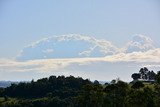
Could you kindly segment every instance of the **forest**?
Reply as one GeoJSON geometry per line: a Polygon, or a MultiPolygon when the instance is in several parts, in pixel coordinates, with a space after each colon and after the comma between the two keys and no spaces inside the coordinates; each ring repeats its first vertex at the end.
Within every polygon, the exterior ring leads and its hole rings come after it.
{"type": "Polygon", "coordinates": [[[113,79],[110,83],[100,84],[98,80],[96,80],[93,82],[88,79],[84,79],[80,77],[68,76],[70,77],[60,76],[51,76],[47,78],[38,79],[37,81],[32,80],[31,82],[22,82],[18,84],[10,84],[12,85],[6,88],[0,88],[0,107],[160,107],[160,70],[155,73],[153,71],[149,71],[146,67],[140,69],[139,73],[134,73],[130,76],[133,78],[133,81],[129,83],[123,81],[119,79],[113,79]]]}

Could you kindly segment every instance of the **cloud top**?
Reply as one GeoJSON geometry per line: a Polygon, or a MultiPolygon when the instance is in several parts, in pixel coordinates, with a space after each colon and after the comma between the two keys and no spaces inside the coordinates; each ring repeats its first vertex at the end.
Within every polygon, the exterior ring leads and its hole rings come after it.
{"type": "Polygon", "coordinates": [[[42,59],[57,58],[74,58],[93,57],[103,57],[107,55],[112,55],[116,53],[117,49],[112,43],[106,40],[98,39],[92,37],[75,34],[72,34],[68,35],[64,35],[48,37],[31,44],[23,49],[20,54],[17,58],[19,60],[25,61],[26,60],[42,59]]]}
{"type": "Polygon", "coordinates": [[[7,59],[0,59],[0,78],[6,78],[24,78],[24,75],[29,77],[27,78],[32,78],[36,76],[43,75],[42,77],[47,74],[50,75],[74,75],[102,80],[111,79],[118,77],[125,78],[128,80],[130,79],[130,75],[135,71],[139,70],[140,66],[141,67],[147,66],[145,67],[160,69],[160,48],[156,48],[153,44],[153,42],[150,38],[143,35],[134,35],[132,40],[127,43],[124,47],[118,48],[108,41],[103,39],[97,39],[93,37],[86,36],[74,34],[66,35],[48,37],[33,43],[27,46],[22,50],[20,55],[15,60],[7,59]],[[11,77],[11,74],[16,75],[15,77],[11,77]]]}
{"type": "Polygon", "coordinates": [[[97,39],[93,37],[80,35],[78,34],[70,34],[68,35],[53,36],[51,37],[45,38],[41,40],[35,42],[25,47],[21,52],[16,59],[22,61],[39,59],[43,59],[62,58],[81,58],[92,57],[90,58],[98,57],[102,57],[124,53],[141,52],[145,52],[149,50],[155,49],[153,42],[149,37],[143,35],[137,34],[133,36],[132,40],[127,43],[124,47],[120,48],[118,48],[108,41],[103,39],[97,39]]]}
{"type": "Polygon", "coordinates": [[[128,44],[126,46],[125,52],[129,53],[134,52],[140,51],[144,52],[150,50],[150,49],[154,49],[155,48],[153,44],[153,40],[150,38],[146,36],[138,34],[136,34],[136,36],[135,34],[130,42],[128,42],[128,44]]]}

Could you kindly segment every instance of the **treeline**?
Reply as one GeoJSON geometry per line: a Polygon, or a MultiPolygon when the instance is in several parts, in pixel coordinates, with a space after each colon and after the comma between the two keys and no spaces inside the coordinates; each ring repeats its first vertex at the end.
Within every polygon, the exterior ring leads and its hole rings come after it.
{"type": "Polygon", "coordinates": [[[153,70],[151,71],[147,70],[149,69],[145,67],[143,69],[142,67],[139,71],[139,73],[133,73],[131,77],[134,79],[132,80],[138,80],[139,79],[143,80],[154,81],[156,78],[156,74],[153,70]]]}
{"type": "Polygon", "coordinates": [[[147,84],[140,81],[137,81],[133,83],[127,83],[120,80],[114,80],[110,83],[106,83],[105,85],[101,85],[97,80],[93,82],[89,81],[91,80],[85,79],[85,80],[81,78],[80,77],[76,78],[72,76],[67,77],[63,76],[51,76],[48,78],[43,78],[36,81],[33,80],[29,83],[25,83],[13,84],[9,87],[0,89],[0,107],[160,107],[160,72],[158,72],[155,76],[155,83],[151,84],[147,84]]]}
{"type": "Polygon", "coordinates": [[[65,98],[69,96],[75,96],[77,95],[77,91],[81,90],[82,86],[86,84],[91,84],[91,83],[88,79],[84,80],[81,78],[76,78],[72,76],[68,77],[62,76],[55,77],[57,76],[50,76],[49,78],[45,78],[39,79],[35,83],[33,79],[30,83],[25,83],[13,84],[12,83],[10,87],[5,88],[4,93],[4,95],[12,97],[25,98],[34,98],[45,97],[49,94],[54,94],[55,96],[59,96],[61,98],[65,98]]]}

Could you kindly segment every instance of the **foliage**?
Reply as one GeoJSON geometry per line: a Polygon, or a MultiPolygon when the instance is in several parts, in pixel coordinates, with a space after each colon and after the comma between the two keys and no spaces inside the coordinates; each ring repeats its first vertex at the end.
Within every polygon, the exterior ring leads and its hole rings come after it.
{"type": "Polygon", "coordinates": [[[148,68],[144,67],[145,68],[141,68],[139,72],[140,73],[135,73],[131,75],[133,76],[130,76],[134,79],[133,80],[143,79],[144,80],[155,80],[156,74],[155,75],[154,71],[149,71],[148,68]]]}
{"type": "MultiPolygon", "coordinates": [[[[96,80],[92,83],[90,80],[86,79],[85,80],[81,78],[80,77],[76,78],[72,76],[67,77],[61,76],[55,77],[57,76],[51,76],[48,78],[43,78],[36,81],[33,80],[29,83],[25,83],[13,84],[9,87],[0,89],[0,107],[160,107],[160,72],[157,73],[155,77],[156,81],[154,84],[148,83],[147,84],[137,80],[136,82],[127,83],[120,80],[112,80],[112,82],[104,85],[98,84],[100,83],[96,80]]],[[[148,69],[144,68],[140,70],[142,74],[145,74],[148,69]]]]}
{"type": "Polygon", "coordinates": [[[160,71],[158,71],[156,77],[156,81],[159,85],[160,83],[160,71]]]}
{"type": "Polygon", "coordinates": [[[131,77],[133,78],[133,80],[137,80],[141,78],[141,75],[138,73],[134,73],[134,75],[133,73],[131,77]]]}
{"type": "Polygon", "coordinates": [[[145,87],[144,86],[144,84],[140,81],[135,82],[132,86],[132,88],[137,89],[145,87]]]}

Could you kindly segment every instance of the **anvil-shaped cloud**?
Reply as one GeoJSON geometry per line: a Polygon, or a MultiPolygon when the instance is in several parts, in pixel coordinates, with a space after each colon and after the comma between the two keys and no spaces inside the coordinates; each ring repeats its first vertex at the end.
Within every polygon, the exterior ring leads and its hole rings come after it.
{"type": "Polygon", "coordinates": [[[24,48],[16,59],[21,61],[38,59],[65,58],[75,58],[94,57],[104,57],[110,55],[114,55],[120,53],[125,53],[140,52],[144,52],[155,48],[153,44],[153,42],[150,38],[143,35],[134,35],[132,40],[126,44],[127,45],[119,49],[110,42],[106,40],[93,38],[93,37],[86,36],[75,34],[71,34],[69,35],[54,36],[46,38],[45,38],[29,45],[24,48]]]}
{"type": "Polygon", "coordinates": [[[10,78],[14,80],[17,78],[24,80],[33,78],[37,78],[49,75],[68,75],[81,76],[86,78],[104,80],[109,80],[118,77],[122,78],[124,80],[131,80],[130,75],[134,72],[138,72],[138,68],[145,66],[149,67],[153,69],[160,69],[160,48],[156,48],[153,44],[153,42],[150,38],[143,35],[137,35],[133,36],[133,40],[129,41],[124,47],[118,48],[110,42],[106,40],[98,39],[92,37],[73,34],[69,35],[55,36],[43,39],[31,44],[23,49],[20,54],[15,60],[11,60],[1,59],[0,64],[0,78],[4,78],[4,74],[6,78],[10,78]],[[16,75],[13,77],[11,77],[11,74],[16,75]]]}
{"type": "Polygon", "coordinates": [[[116,53],[117,53],[117,48],[110,42],[106,40],[95,39],[95,38],[87,36],[84,36],[76,34],[71,34],[69,35],[65,35],[48,37],[31,44],[23,49],[17,59],[22,61],[25,60],[41,59],[58,58],[72,58],[95,57],[103,57],[107,55],[112,55],[116,53]]]}

